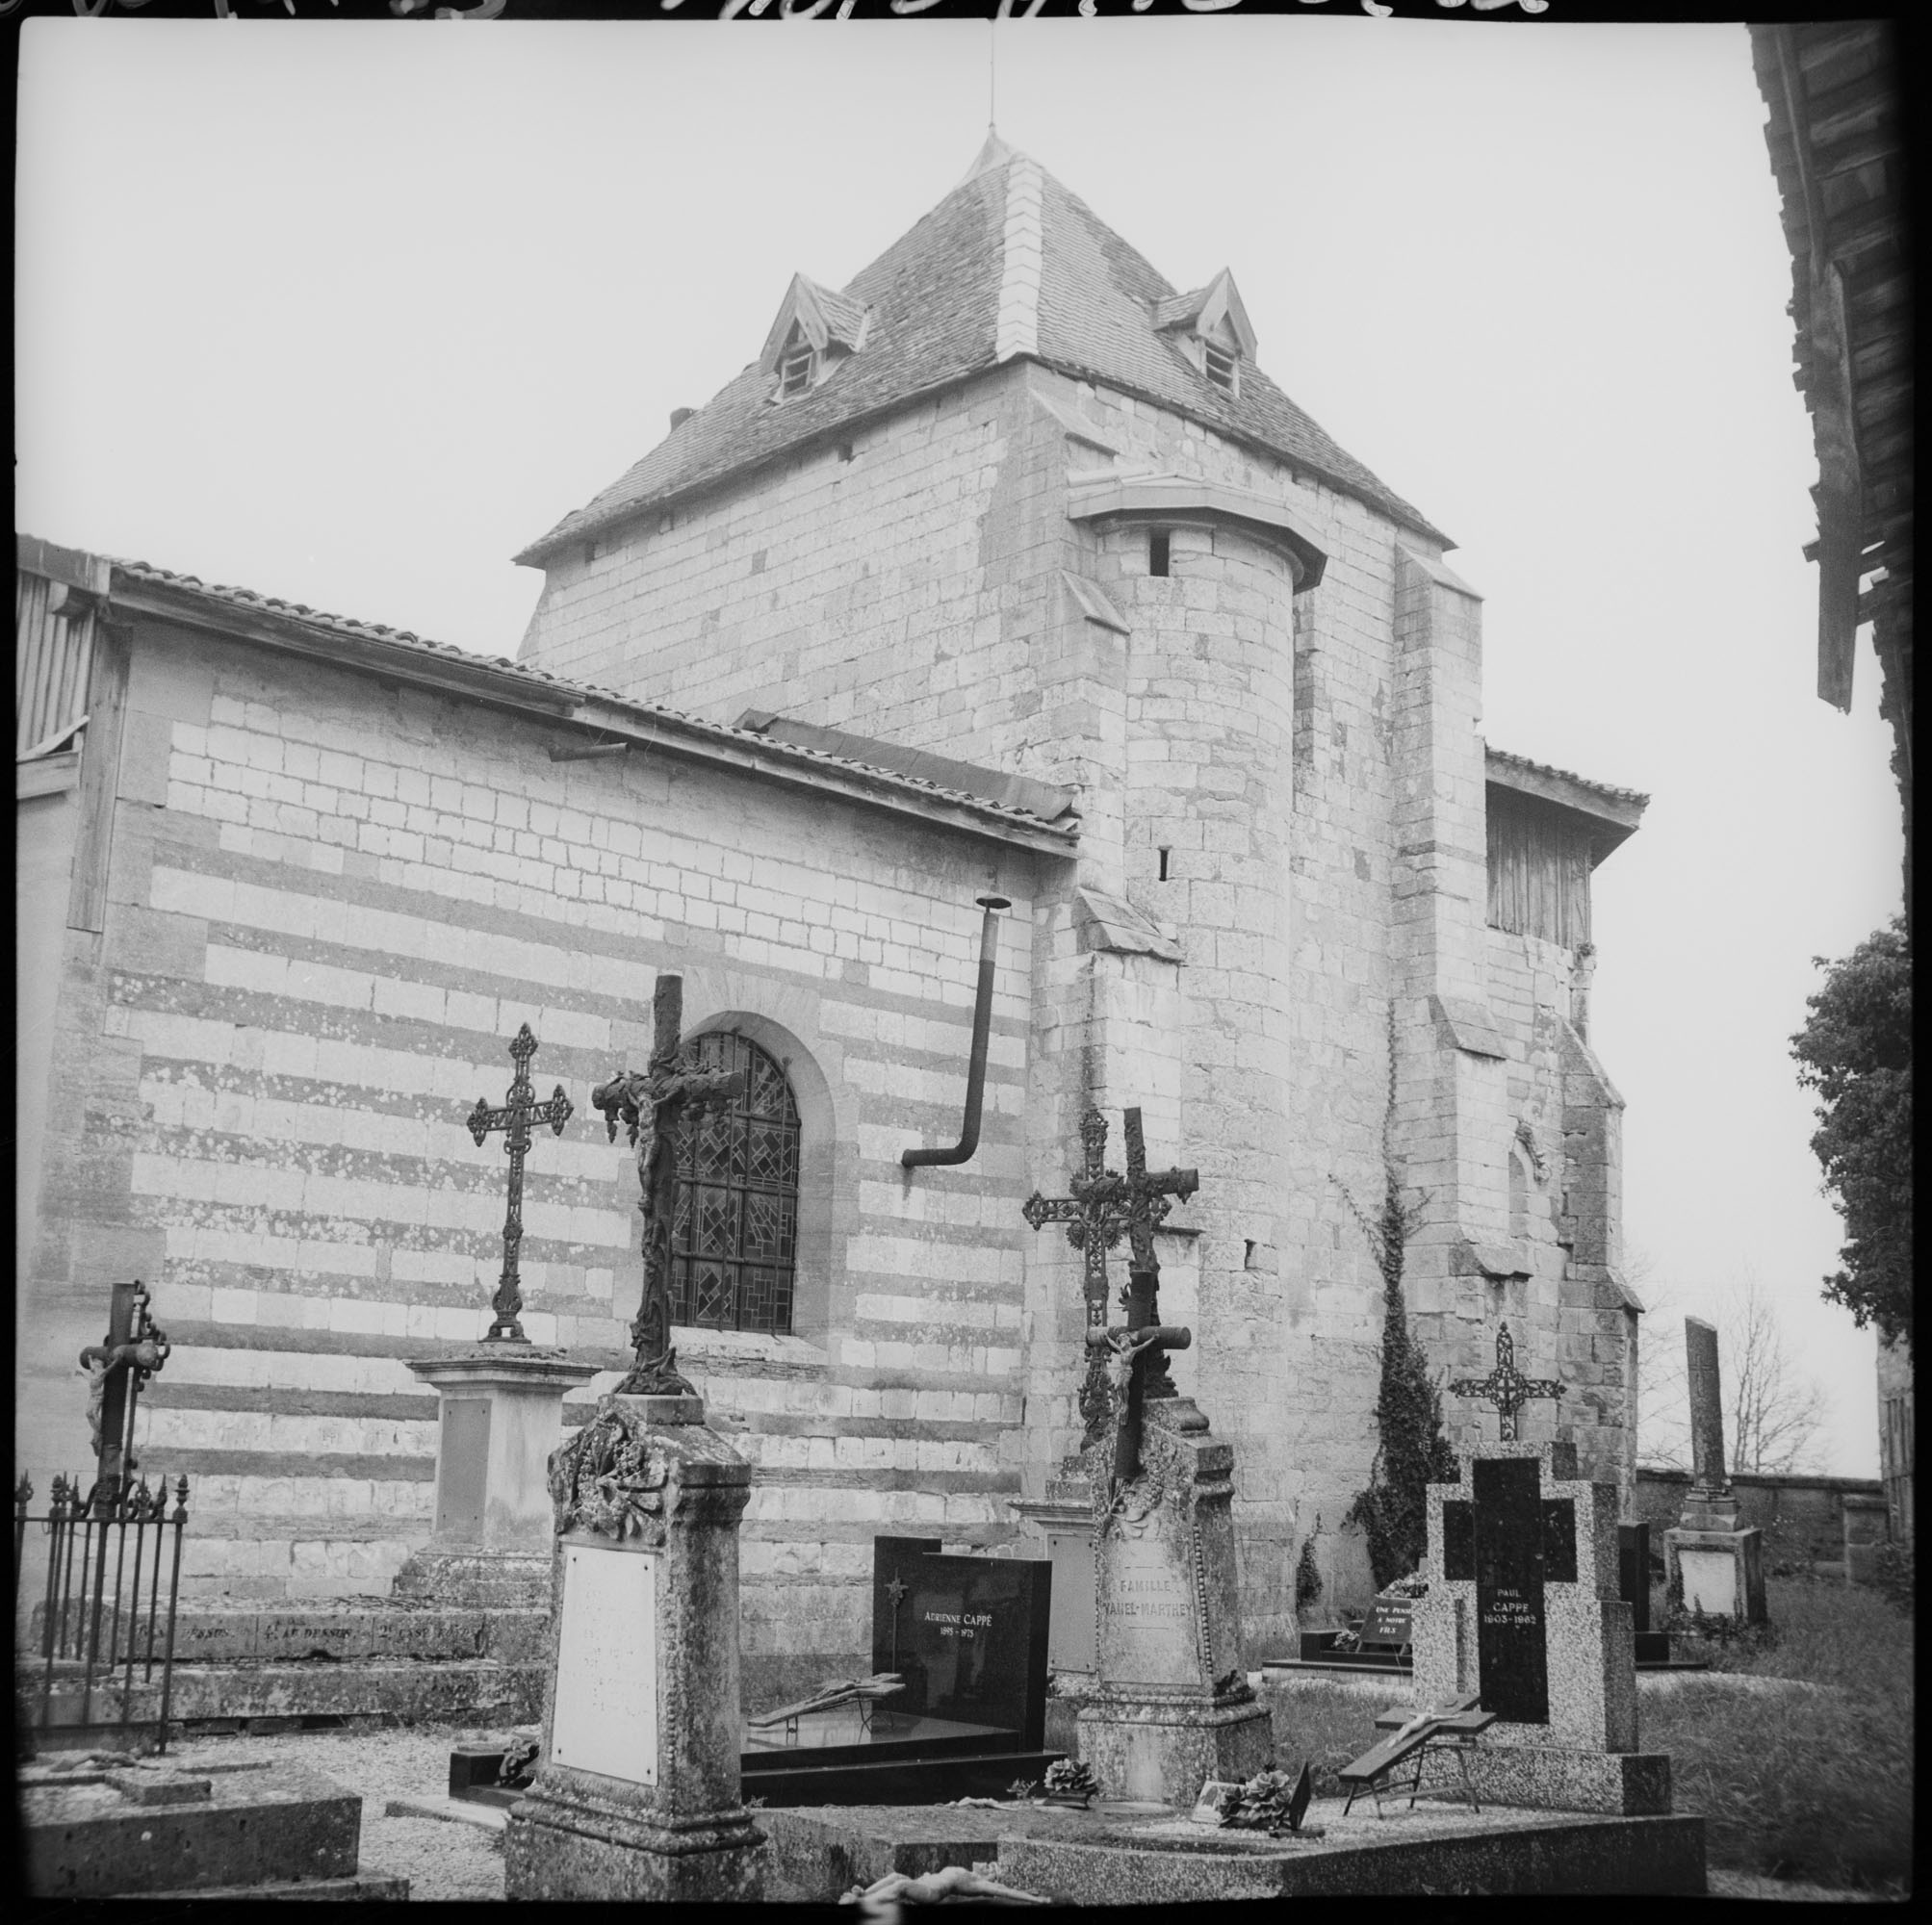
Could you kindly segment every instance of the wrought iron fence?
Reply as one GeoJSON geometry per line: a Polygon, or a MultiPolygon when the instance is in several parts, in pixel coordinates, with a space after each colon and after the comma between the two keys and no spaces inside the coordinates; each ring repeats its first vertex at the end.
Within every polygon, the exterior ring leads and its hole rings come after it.
{"type": "Polygon", "coordinates": [[[165,1477],[157,1487],[102,1479],[83,1495],[76,1479],[56,1476],[46,1511],[30,1513],[34,1488],[24,1474],[15,1488],[15,1624],[19,1624],[31,1547],[40,1594],[15,1677],[22,1717],[36,1730],[156,1726],[156,1751],[165,1751],[168,1728],[183,1533],[188,1515],[188,1479],[177,1478],[171,1510],[165,1477]],[[158,1709],[151,1690],[159,1671],[158,1709]]]}

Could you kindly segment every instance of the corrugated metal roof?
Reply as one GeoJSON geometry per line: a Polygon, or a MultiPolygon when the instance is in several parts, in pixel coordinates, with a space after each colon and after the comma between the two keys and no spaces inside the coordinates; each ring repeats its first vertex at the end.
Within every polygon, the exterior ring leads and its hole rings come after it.
{"type": "MultiPolygon", "coordinates": [[[[517,555],[518,562],[537,564],[554,551],[665,500],[716,483],[786,450],[995,365],[1010,169],[1038,164],[1011,153],[967,179],[845,287],[844,295],[871,310],[865,346],[838,361],[811,393],[774,404],[770,380],[754,363],[622,477],[517,555]]],[[[1239,397],[1227,395],[1196,370],[1155,321],[1185,297],[1056,179],[1040,169],[1043,181],[1038,358],[1068,372],[1134,392],[1283,458],[1437,541],[1447,539],[1291,401],[1257,366],[1244,365],[1239,397]]]]}
{"type": "Polygon", "coordinates": [[[485,655],[384,626],[334,615],[247,589],[210,583],[141,561],[111,560],[116,578],[192,593],[196,598],[247,612],[286,618],[316,630],[448,664],[466,667],[554,697],[609,704],[690,736],[740,746],[771,773],[782,774],[785,764],[844,771],[863,778],[866,784],[922,796],[1065,837],[1070,845],[1077,834],[1077,820],[1045,818],[1023,807],[991,800],[988,796],[704,718],[590,683],[578,682],[505,657],[485,655]]]}

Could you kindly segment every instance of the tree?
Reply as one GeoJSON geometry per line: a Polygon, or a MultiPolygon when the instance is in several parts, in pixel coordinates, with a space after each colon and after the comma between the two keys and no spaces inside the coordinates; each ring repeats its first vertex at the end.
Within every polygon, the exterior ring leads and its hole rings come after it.
{"type": "Polygon", "coordinates": [[[1824,1280],[1824,1296],[1849,1307],[1859,1327],[1873,1322],[1887,1343],[1902,1340],[1910,1350],[1913,1331],[1912,1254],[1911,984],[1909,946],[1901,917],[1838,962],[1813,959],[1826,973],[1823,987],[1808,1000],[1810,1018],[1790,1041],[1801,1086],[1818,1091],[1820,1126],[1810,1142],[1824,1172],[1823,1188],[1844,1219],[1848,1239],[1839,1253],[1843,1268],[1824,1280]]]}
{"type": "MultiPolygon", "coordinates": [[[[1773,1473],[1816,1470],[1830,1409],[1829,1398],[1816,1379],[1800,1373],[1770,1299],[1755,1272],[1746,1267],[1719,1296],[1710,1318],[1717,1329],[1725,1436],[1732,1471],[1773,1473]]],[[[1689,1418],[1681,1295],[1672,1282],[1654,1290],[1640,1330],[1638,1437],[1645,1465],[1689,1469],[1689,1418]]]]}
{"type": "Polygon", "coordinates": [[[1458,1473],[1455,1454],[1441,1428],[1441,1399],[1408,1328],[1403,1284],[1405,1245],[1415,1219],[1403,1201],[1404,1169],[1394,1149],[1395,1088],[1395,1012],[1389,1010],[1389,1091],[1382,1130],[1383,1198],[1378,1218],[1371,1219],[1338,1179],[1332,1177],[1370,1244],[1383,1281],[1384,1315],[1376,1420],[1379,1440],[1367,1487],[1356,1496],[1343,1521],[1364,1527],[1373,1577],[1378,1590],[1421,1567],[1426,1549],[1429,1482],[1454,1480],[1458,1473]]]}
{"type": "Polygon", "coordinates": [[[1746,1270],[1741,1286],[1734,1287],[1720,1328],[1720,1380],[1729,1387],[1726,1431],[1733,1472],[1776,1473],[1816,1469],[1816,1448],[1829,1412],[1828,1399],[1817,1379],[1798,1374],[1774,1311],[1754,1273],[1746,1270]]]}

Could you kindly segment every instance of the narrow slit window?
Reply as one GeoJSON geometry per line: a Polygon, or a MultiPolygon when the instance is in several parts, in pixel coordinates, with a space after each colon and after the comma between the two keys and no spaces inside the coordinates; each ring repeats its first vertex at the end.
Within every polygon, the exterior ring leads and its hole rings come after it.
{"type": "Polygon", "coordinates": [[[1164,846],[1158,849],[1159,866],[1159,880],[1164,882],[1170,879],[1170,867],[1171,848],[1164,846]]]}
{"type": "Polygon", "coordinates": [[[1148,570],[1150,577],[1170,577],[1170,536],[1167,530],[1154,530],[1149,534],[1148,570]]]}

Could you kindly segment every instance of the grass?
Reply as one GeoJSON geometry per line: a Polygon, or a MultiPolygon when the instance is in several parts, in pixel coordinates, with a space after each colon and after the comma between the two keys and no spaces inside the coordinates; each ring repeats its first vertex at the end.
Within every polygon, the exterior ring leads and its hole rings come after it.
{"type": "Polygon", "coordinates": [[[1642,1748],[1671,1754],[1676,1809],[1706,1815],[1712,1867],[1842,1888],[1903,1892],[1911,1884],[1914,1655],[1911,1620],[1870,1590],[1831,1580],[1768,1579],[1767,1602],[1776,1638],[1765,1647],[1710,1650],[1713,1670],[1807,1681],[1826,1689],[1741,1693],[1735,1686],[1687,1679],[1668,1694],[1647,1694],[1641,1699],[1642,1748]]]}
{"type": "MultiPolygon", "coordinates": [[[[1871,1590],[1823,1580],[1771,1579],[1766,1593],[1776,1639],[1761,1649],[1709,1651],[1713,1669],[1803,1681],[1826,1689],[1756,1691],[1687,1676],[1665,1690],[1639,1689],[1640,1747],[1671,1756],[1674,1810],[1706,1816],[1710,1867],[1832,1888],[1903,1894],[1911,1883],[1914,1661],[1911,1620],[1871,1590]]],[[[1399,1682],[1383,1698],[1306,1680],[1281,1703],[1277,1729],[1288,1768],[1309,1758],[1318,1796],[1340,1795],[1335,1771],[1376,1742],[1375,1715],[1404,1697],[1399,1682]]]]}

